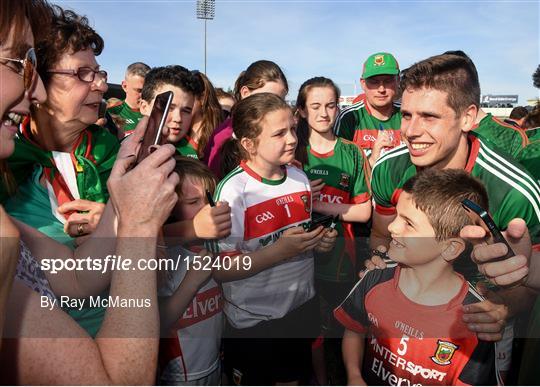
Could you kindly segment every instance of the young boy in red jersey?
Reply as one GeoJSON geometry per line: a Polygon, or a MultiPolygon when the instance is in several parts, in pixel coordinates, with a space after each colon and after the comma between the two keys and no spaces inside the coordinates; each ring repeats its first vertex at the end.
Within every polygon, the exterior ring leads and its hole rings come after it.
{"type": "MultiPolygon", "coordinates": [[[[454,268],[455,262],[468,259],[466,242],[459,237],[460,230],[471,221],[460,203],[464,199],[470,199],[484,208],[488,208],[487,195],[482,183],[460,170],[449,169],[445,170],[424,170],[405,183],[397,204],[397,217],[388,227],[392,237],[388,254],[398,264],[382,270],[370,271],[359,281],[345,300],[334,312],[336,317],[347,329],[343,339],[343,354],[350,385],[396,385],[400,386],[425,385],[493,385],[500,381],[496,367],[494,343],[481,341],[462,321],[462,306],[478,302],[480,297],[475,290],[454,268]]],[[[465,261],[460,263],[460,267],[468,265],[465,261]]]]}

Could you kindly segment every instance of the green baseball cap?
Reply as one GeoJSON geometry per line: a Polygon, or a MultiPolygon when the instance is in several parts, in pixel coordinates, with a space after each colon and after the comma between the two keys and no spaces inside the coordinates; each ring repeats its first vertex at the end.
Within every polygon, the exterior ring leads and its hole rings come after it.
{"type": "Polygon", "coordinates": [[[381,75],[396,75],[400,72],[398,63],[394,56],[390,53],[380,52],[381,53],[376,53],[368,57],[368,58],[364,63],[363,68],[362,79],[366,79],[374,76],[381,75]]]}

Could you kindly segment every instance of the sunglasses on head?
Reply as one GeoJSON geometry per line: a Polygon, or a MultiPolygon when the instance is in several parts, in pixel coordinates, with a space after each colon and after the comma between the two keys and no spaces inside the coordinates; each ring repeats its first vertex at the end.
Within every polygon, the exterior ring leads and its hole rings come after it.
{"type": "Polygon", "coordinates": [[[30,48],[26,53],[24,59],[16,59],[4,57],[0,57],[0,60],[8,61],[18,63],[20,68],[14,69],[11,67],[13,70],[23,77],[24,89],[28,92],[34,83],[37,73],[36,69],[37,67],[37,60],[34,48],[30,48]]]}

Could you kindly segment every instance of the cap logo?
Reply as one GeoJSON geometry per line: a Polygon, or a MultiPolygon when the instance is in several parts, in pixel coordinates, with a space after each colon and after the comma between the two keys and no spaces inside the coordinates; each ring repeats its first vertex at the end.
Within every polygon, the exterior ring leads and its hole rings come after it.
{"type": "Polygon", "coordinates": [[[383,66],[385,65],[384,56],[382,55],[376,55],[374,58],[374,65],[377,66],[383,66]]]}

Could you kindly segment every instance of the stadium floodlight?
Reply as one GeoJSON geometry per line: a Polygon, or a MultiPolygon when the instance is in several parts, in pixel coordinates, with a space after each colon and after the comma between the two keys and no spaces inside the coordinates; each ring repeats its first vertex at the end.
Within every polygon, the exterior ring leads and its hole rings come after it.
{"type": "Polygon", "coordinates": [[[204,19],[204,72],[206,75],[207,69],[207,20],[213,20],[215,16],[215,0],[197,0],[196,15],[198,19],[204,19]]]}

